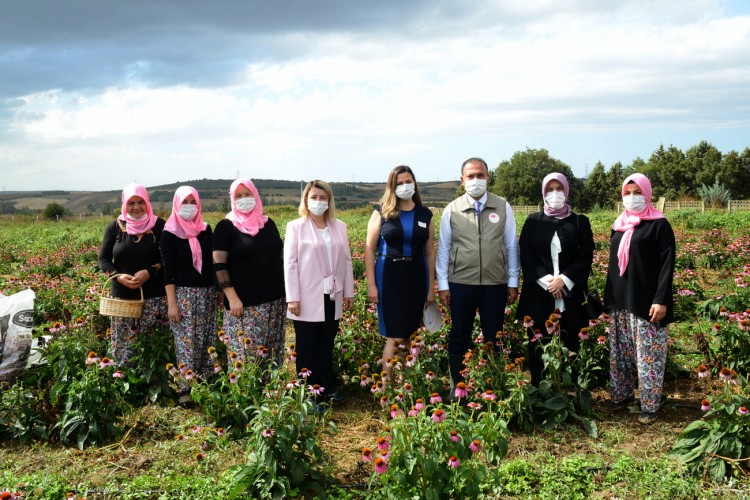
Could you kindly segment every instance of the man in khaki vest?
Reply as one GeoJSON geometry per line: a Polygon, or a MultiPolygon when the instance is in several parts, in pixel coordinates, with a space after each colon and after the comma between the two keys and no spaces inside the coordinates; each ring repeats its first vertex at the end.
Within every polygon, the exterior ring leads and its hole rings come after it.
{"type": "Polygon", "coordinates": [[[502,331],[506,304],[513,304],[518,296],[518,286],[520,267],[514,213],[505,199],[485,191],[489,173],[486,162],[480,158],[470,158],[463,163],[461,170],[461,183],[467,193],[452,201],[445,209],[441,217],[436,267],[439,299],[451,312],[452,321],[448,345],[451,381],[454,385],[462,380],[463,356],[473,345],[471,337],[475,316],[478,308],[484,341],[495,343],[497,331],[502,331]]]}

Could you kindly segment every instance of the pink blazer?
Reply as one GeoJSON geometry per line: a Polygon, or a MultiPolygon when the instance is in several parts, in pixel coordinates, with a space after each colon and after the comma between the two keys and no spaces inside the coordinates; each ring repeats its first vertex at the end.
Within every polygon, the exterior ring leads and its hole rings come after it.
{"type": "MultiPolygon", "coordinates": [[[[284,244],[284,266],[286,297],[287,302],[300,302],[300,316],[286,312],[289,319],[313,322],[324,322],[324,293],[323,282],[326,277],[320,263],[328,259],[326,247],[314,233],[315,227],[305,216],[287,223],[284,244]]],[[[343,297],[354,297],[353,276],[351,254],[346,229],[346,224],[336,219],[328,222],[331,242],[333,260],[336,267],[333,271],[335,282],[342,288],[335,296],[335,319],[339,319],[342,314],[343,297]]]]}

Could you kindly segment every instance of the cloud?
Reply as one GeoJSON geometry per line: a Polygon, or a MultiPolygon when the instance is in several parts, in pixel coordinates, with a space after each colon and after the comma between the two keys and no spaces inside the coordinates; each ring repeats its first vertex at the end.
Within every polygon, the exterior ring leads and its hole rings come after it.
{"type": "MultiPolygon", "coordinates": [[[[82,185],[116,187],[122,172],[155,179],[148,184],[200,177],[246,169],[256,177],[271,177],[349,179],[353,173],[361,180],[379,179],[393,165],[406,162],[428,165],[432,174],[455,178],[455,164],[476,153],[499,161],[526,147],[549,147],[553,155],[570,164],[623,161],[649,154],[660,143],[698,138],[739,137],[750,128],[750,17],[731,2],[609,2],[582,0],[561,5],[557,2],[417,2],[403,5],[390,1],[353,7],[349,2],[252,2],[217,4],[158,2],[102,8],[99,2],[72,2],[70,11],[61,12],[56,1],[36,25],[0,20],[0,103],[0,161],[18,171],[55,173],[67,167],[75,172],[64,177],[82,185]],[[90,173],[104,161],[119,174],[102,180],[90,173]]],[[[31,14],[15,6],[16,20],[31,14]]]]}

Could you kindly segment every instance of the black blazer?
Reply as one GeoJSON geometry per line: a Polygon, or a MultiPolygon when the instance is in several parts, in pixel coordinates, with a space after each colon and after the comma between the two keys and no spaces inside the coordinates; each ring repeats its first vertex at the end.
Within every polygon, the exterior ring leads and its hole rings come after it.
{"type": "Polygon", "coordinates": [[[652,304],[666,305],[667,311],[659,326],[670,324],[674,319],[673,281],[676,247],[674,234],[671,226],[667,219],[662,219],[641,221],[635,228],[631,239],[629,261],[625,274],[620,276],[617,253],[624,232],[612,231],[607,279],[605,291],[604,302],[606,308],[626,310],[640,318],[648,320],[648,313],[652,304]]]}
{"type": "Polygon", "coordinates": [[[546,275],[553,275],[554,271],[551,257],[550,246],[553,235],[557,231],[562,250],[559,256],[559,271],[575,283],[565,298],[565,308],[576,316],[583,316],[583,303],[588,292],[588,278],[591,272],[594,247],[593,236],[589,220],[586,216],[573,213],[564,219],[559,219],[537,212],[529,216],[523,226],[519,241],[522,276],[522,290],[516,317],[529,316],[534,319],[536,327],[543,328],[543,323],[555,309],[555,299],[550,293],[540,287],[536,280],[546,275]]]}

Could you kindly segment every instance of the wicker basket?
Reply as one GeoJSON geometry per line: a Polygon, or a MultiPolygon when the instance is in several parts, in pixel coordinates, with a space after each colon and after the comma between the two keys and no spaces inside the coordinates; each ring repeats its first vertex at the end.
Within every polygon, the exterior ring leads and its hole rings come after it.
{"type": "Polygon", "coordinates": [[[141,317],[144,300],[143,290],[140,286],[140,292],[141,296],[140,300],[129,300],[104,296],[105,290],[109,282],[121,274],[114,274],[108,278],[104,284],[100,297],[99,312],[101,315],[108,316],[132,318],[139,318],[141,317]]]}

